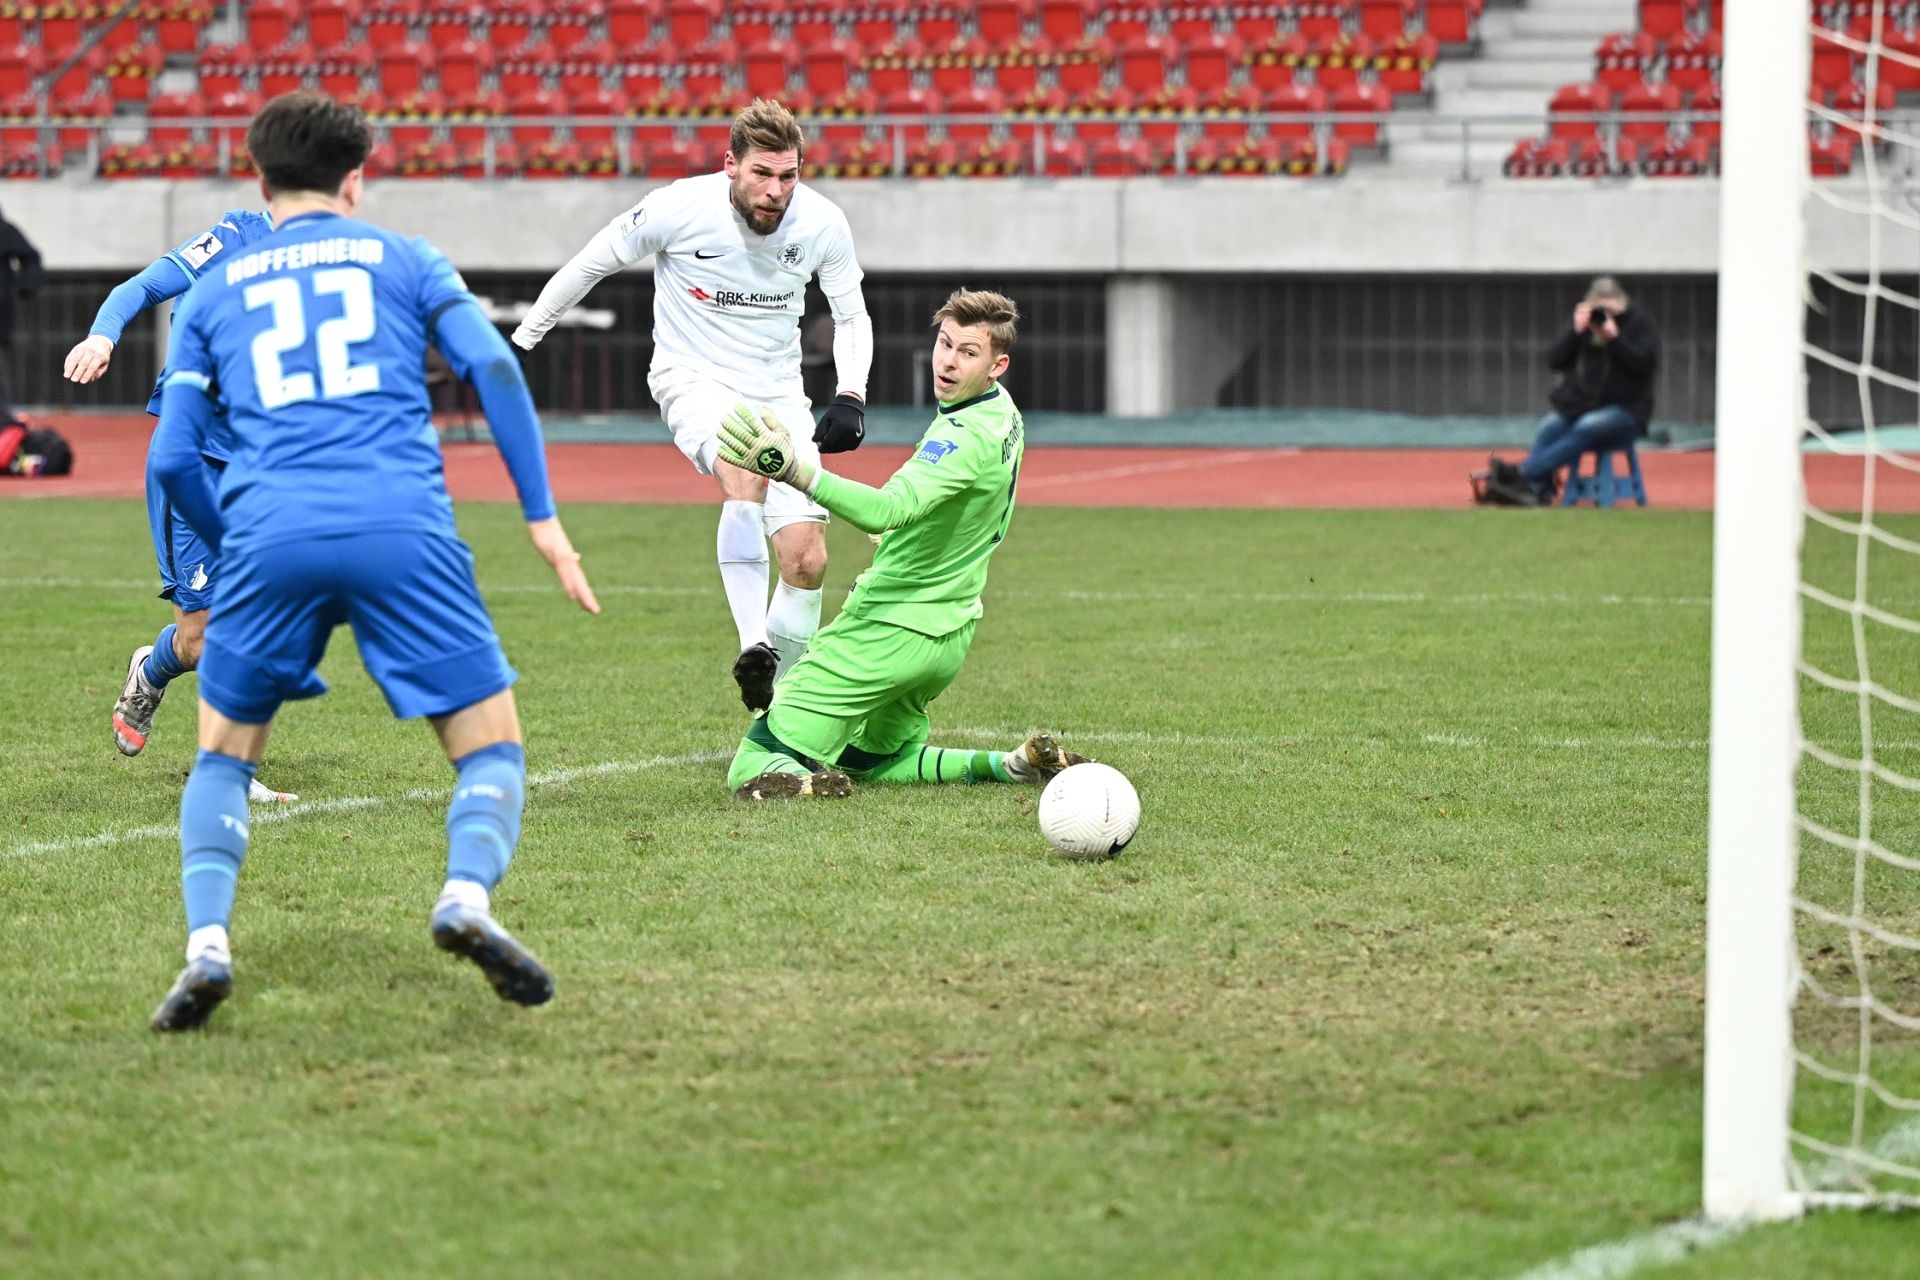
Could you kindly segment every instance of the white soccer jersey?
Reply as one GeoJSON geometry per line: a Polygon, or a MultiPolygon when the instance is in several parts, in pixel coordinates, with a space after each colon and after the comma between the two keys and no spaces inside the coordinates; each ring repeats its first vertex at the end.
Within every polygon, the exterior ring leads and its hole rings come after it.
{"type": "Polygon", "coordinates": [[[797,185],[780,224],[767,236],[755,234],[731,204],[729,176],[718,172],[673,182],[654,191],[610,223],[615,250],[629,267],[652,252],[656,286],[653,369],[694,366],[744,394],[772,398],[801,395],[799,328],[807,280],[815,274],[829,299],[855,292],[862,278],[846,216],[834,203],[803,184],[797,185]]]}

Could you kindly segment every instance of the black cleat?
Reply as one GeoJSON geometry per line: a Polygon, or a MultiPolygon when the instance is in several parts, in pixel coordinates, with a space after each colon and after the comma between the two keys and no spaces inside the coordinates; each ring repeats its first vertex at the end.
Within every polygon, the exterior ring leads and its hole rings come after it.
{"type": "Polygon", "coordinates": [[[454,902],[435,909],[430,926],[435,944],[442,949],[474,961],[501,998],[526,1006],[542,1005],[553,997],[555,987],[549,974],[522,945],[517,942],[486,913],[454,902]]]}
{"type": "Polygon", "coordinates": [[[778,654],[770,644],[761,642],[748,647],[739,654],[732,667],[732,675],[739,687],[743,703],[750,712],[757,714],[769,709],[773,696],[773,688],[778,666],[778,654]]]}
{"type": "Polygon", "coordinates": [[[232,990],[231,965],[204,956],[189,963],[150,1020],[150,1026],[157,1031],[185,1031],[201,1027],[232,990]]]}
{"type": "Polygon", "coordinates": [[[749,780],[734,791],[735,798],[744,801],[780,800],[798,798],[845,798],[851,796],[853,790],[849,776],[840,770],[829,769],[807,774],[770,771],[749,780]]]}

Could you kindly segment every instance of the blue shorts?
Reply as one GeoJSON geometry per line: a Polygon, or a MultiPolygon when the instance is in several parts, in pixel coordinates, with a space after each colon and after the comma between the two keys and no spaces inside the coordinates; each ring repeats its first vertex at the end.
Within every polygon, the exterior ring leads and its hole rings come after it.
{"type": "Polygon", "coordinates": [[[363,662],[398,718],[435,717],[461,710],[509,688],[517,677],[506,660],[478,592],[469,548],[456,537],[429,533],[385,532],[311,539],[228,552],[224,560],[219,609],[210,617],[198,675],[200,696],[227,718],[244,724],[270,721],[284,701],[317,696],[327,690],[317,671],[334,627],[351,624],[363,662]]]}
{"type": "MultiPolygon", "coordinates": [[[[147,502],[151,534],[162,583],[161,598],[169,599],[186,614],[209,609],[213,592],[212,580],[217,566],[213,552],[172,508],[149,468],[146,480],[147,502]]],[[[217,492],[223,466],[204,459],[209,486],[217,492]]]]}

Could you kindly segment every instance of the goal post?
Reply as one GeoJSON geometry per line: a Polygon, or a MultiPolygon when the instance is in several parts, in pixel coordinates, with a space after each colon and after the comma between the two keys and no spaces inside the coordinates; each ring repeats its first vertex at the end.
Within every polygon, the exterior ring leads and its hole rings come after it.
{"type": "Polygon", "coordinates": [[[1797,694],[1800,641],[1801,440],[1807,398],[1802,332],[1806,284],[1807,98],[1811,44],[1806,0],[1745,0],[1725,6],[1716,405],[1704,1115],[1703,1204],[1715,1221],[1793,1217],[1803,1205],[1792,1184],[1789,1126],[1794,1064],[1790,1012],[1795,987],[1792,904],[1797,829],[1795,779],[1800,750],[1797,694]]]}

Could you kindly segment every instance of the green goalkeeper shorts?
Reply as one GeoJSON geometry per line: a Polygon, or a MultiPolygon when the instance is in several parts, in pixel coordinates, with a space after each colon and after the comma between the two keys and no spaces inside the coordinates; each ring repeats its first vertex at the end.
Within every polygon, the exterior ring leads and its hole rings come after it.
{"type": "Polygon", "coordinates": [[[842,614],[818,632],[809,651],[777,685],[766,726],[783,743],[829,766],[850,745],[872,755],[889,755],[926,740],[929,728],[928,705],[957,678],[976,628],[973,620],[943,637],[931,637],[899,626],[842,614]]]}

